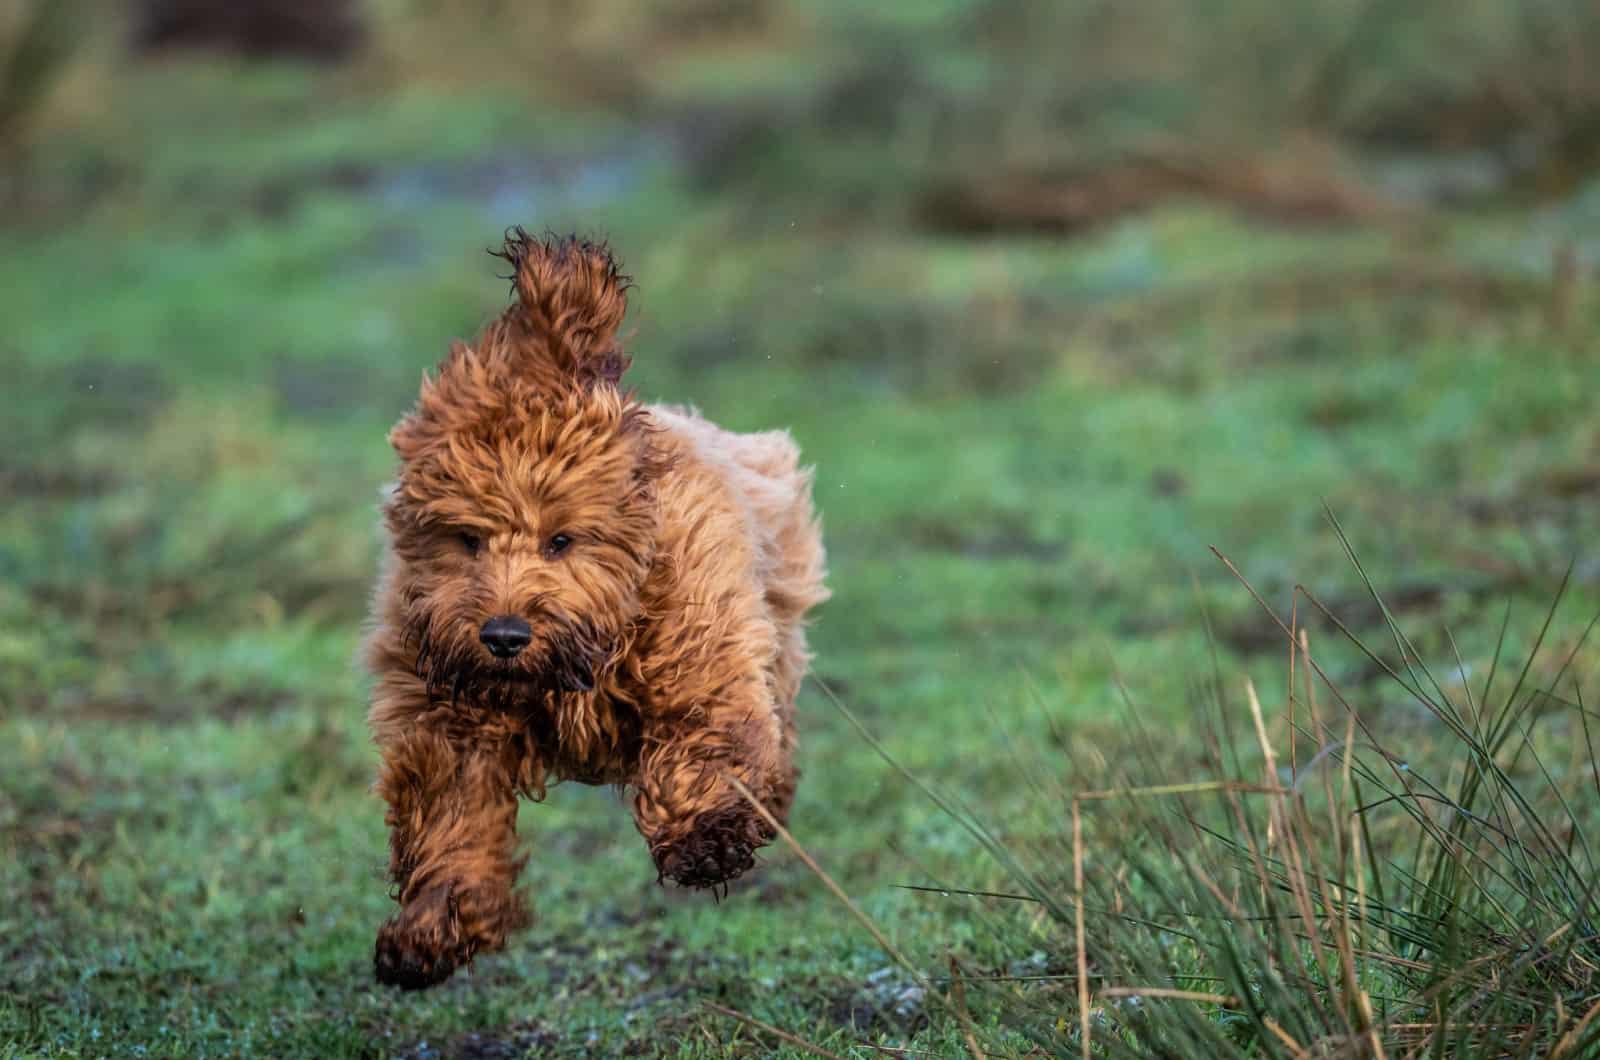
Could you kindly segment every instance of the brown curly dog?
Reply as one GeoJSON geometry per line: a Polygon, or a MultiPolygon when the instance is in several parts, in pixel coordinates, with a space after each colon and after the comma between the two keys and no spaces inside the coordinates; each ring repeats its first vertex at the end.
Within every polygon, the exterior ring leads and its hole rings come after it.
{"type": "Polygon", "coordinates": [[[808,661],[803,616],[825,598],[821,538],[810,500],[810,476],[787,433],[730,434],[688,410],[640,404],[619,382],[629,362],[616,343],[628,284],[603,246],[575,239],[534,240],[516,228],[501,253],[512,265],[516,300],[469,345],[456,343],[389,438],[402,463],[383,509],[390,544],[376,594],[367,658],[375,677],[369,721],[383,758],[377,788],[388,804],[392,877],[399,910],[378,932],[374,967],[379,981],[416,989],[439,983],[476,955],[499,948],[528,915],[514,885],[520,866],[515,829],[519,795],[541,799],[547,782],[563,779],[624,786],[660,877],[691,887],[715,887],[747,871],[772,832],[724,776],[735,776],[781,820],[796,790],[794,703],[808,661]]]}

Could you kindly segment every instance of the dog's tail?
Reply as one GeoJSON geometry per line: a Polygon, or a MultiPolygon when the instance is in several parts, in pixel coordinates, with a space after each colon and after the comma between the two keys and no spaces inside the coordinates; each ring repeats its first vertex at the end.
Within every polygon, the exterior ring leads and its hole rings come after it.
{"type": "Polygon", "coordinates": [[[626,293],[631,284],[605,245],[574,236],[533,238],[520,225],[507,231],[502,250],[490,252],[512,264],[511,280],[518,302],[507,311],[506,321],[518,327],[525,341],[519,345],[548,357],[557,373],[577,380],[617,383],[631,361],[617,345],[617,331],[626,312],[626,293]]]}

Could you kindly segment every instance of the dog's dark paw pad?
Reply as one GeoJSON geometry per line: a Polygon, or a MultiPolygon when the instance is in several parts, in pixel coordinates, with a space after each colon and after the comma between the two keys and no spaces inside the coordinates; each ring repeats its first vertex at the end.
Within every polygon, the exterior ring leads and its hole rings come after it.
{"type": "Polygon", "coordinates": [[[770,838],[758,817],[748,811],[730,810],[706,815],[696,820],[688,833],[679,839],[665,844],[654,853],[661,877],[670,879],[682,886],[696,888],[716,887],[740,876],[754,867],[756,850],[770,838]]]}
{"type": "Polygon", "coordinates": [[[452,954],[426,952],[400,932],[385,931],[379,934],[374,957],[374,969],[376,978],[380,984],[397,986],[404,990],[419,990],[429,988],[446,980],[455,970],[456,962],[452,954]]]}

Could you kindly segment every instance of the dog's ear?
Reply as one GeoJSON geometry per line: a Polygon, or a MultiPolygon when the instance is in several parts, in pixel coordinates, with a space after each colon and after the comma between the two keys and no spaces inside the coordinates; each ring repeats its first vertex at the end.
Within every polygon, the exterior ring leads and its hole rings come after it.
{"type": "Polygon", "coordinates": [[[513,365],[554,381],[563,380],[589,386],[598,381],[616,385],[631,361],[617,345],[617,331],[626,312],[626,292],[630,285],[605,245],[571,236],[533,239],[519,226],[507,232],[502,250],[490,252],[512,265],[511,281],[518,300],[502,318],[512,332],[509,359],[533,358],[538,363],[513,365]]]}
{"type": "Polygon", "coordinates": [[[392,427],[388,436],[390,445],[404,461],[411,461],[447,444],[446,434],[464,419],[463,410],[472,407],[475,390],[492,390],[492,371],[484,358],[465,343],[455,340],[433,373],[422,372],[417,402],[392,427]]]}

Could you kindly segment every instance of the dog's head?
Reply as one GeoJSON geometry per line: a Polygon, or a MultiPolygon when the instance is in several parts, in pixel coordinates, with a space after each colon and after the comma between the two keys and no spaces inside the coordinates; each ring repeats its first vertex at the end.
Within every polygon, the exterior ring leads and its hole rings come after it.
{"type": "Polygon", "coordinates": [[[467,691],[491,697],[588,688],[639,610],[640,590],[652,562],[659,523],[653,487],[665,464],[648,417],[619,381],[629,362],[616,343],[629,286],[604,247],[575,239],[534,240],[516,228],[500,253],[512,266],[516,301],[470,345],[455,344],[432,378],[425,376],[417,406],[394,427],[389,439],[401,459],[400,475],[384,507],[408,633],[415,639],[418,671],[435,688],[457,696],[467,691]]]}

